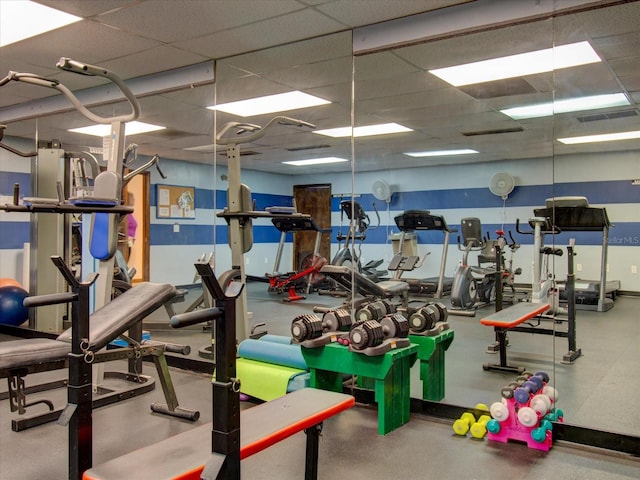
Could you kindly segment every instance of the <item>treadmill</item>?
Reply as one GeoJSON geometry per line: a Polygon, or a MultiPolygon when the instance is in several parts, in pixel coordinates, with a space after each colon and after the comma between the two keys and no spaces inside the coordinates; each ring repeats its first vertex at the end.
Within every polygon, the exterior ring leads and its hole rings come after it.
{"type": "Polygon", "coordinates": [[[391,261],[388,270],[394,271],[394,279],[404,281],[409,284],[411,293],[428,296],[435,298],[440,298],[451,293],[453,277],[445,277],[446,262],[450,238],[450,234],[456,231],[449,228],[443,216],[431,214],[428,210],[408,210],[394,218],[395,222],[401,233],[398,251],[391,261]],[[419,279],[402,278],[402,273],[412,270],[421,264],[419,257],[408,257],[403,254],[403,249],[405,236],[418,230],[435,230],[444,232],[444,237],[440,267],[438,277],[419,279]]]}
{"type": "MultiPolygon", "coordinates": [[[[615,297],[621,285],[619,280],[606,280],[607,266],[608,231],[611,225],[605,207],[590,207],[586,197],[556,197],[545,200],[545,208],[534,209],[535,216],[546,217],[552,220],[554,224],[563,231],[585,231],[602,232],[601,274],[599,280],[590,280],[576,279],[575,288],[576,308],[583,310],[589,310],[605,312],[613,307],[615,297]]],[[[564,291],[564,284],[559,284],[560,292],[560,299],[566,301],[566,295],[564,291]]]]}

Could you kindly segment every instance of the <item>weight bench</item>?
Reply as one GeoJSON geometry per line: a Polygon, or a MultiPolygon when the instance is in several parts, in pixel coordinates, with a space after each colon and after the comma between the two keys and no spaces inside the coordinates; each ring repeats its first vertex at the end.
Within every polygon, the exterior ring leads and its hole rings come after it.
{"type": "Polygon", "coordinates": [[[191,430],[86,470],[82,480],[120,480],[173,479],[186,480],[213,479],[240,480],[240,461],[302,430],[307,434],[305,480],[317,479],[317,469],[319,436],[324,420],[355,405],[354,397],[345,394],[305,388],[252,408],[241,410],[239,400],[240,382],[236,373],[236,303],[245,285],[238,281],[219,282],[208,263],[198,262],[195,266],[205,286],[215,301],[215,307],[177,315],[171,318],[171,326],[177,328],[212,321],[215,331],[216,371],[212,386],[212,423],[191,430]],[[221,283],[227,287],[223,292],[221,283]]]}
{"type": "MultiPolygon", "coordinates": [[[[352,396],[328,391],[306,388],[294,392],[279,398],[241,411],[240,418],[240,458],[244,459],[263,450],[303,430],[307,434],[306,451],[305,480],[317,479],[318,441],[323,421],[353,406],[355,402],[352,396]]],[[[216,478],[206,476],[205,463],[209,457],[220,455],[211,453],[211,440],[212,424],[209,423],[135,451],[92,468],[83,474],[83,480],[152,480],[199,480],[203,478],[216,478]]],[[[272,476],[277,478],[277,472],[273,472],[272,476]]]]}
{"type": "MultiPolygon", "coordinates": [[[[141,320],[170,300],[177,293],[174,286],[166,284],[140,283],[117,297],[89,316],[90,332],[84,347],[84,361],[95,363],[121,359],[135,359],[152,355],[168,405],[154,404],[150,407],[153,411],[191,420],[199,419],[199,412],[179,408],[164,353],[165,351],[188,354],[188,347],[146,341],[141,344],[124,335],[129,329],[140,328],[141,320]],[[130,347],[100,351],[112,341],[122,336],[130,347]]],[[[56,370],[68,367],[72,348],[72,327],[59,335],[56,339],[44,338],[32,338],[0,342],[0,378],[8,378],[10,408],[22,415],[28,407],[40,403],[47,404],[50,412],[12,420],[12,430],[18,431],[55,420],[60,417],[61,410],[54,410],[52,403],[47,399],[27,404],[24,378],[27,374],[56,370]]],[[[134,387],[120,387],[114,390],[99,388],[93,407],[102,406],[152,390],[155,381],[150,377],[133,373],[106,372],[106,377],[116,378],[130,382],[134,387]]],[[[25,306],[37,306],[68,298],[68,293],[25,298],[25,306]]]]}
{"type": "Polygon", "coordinates": [[[353,292],[369,299],[373,297],[377,299],[400,297],[402,305],[405,309],[408,308],[408,296],[410,287],[407,282],[396,280],[387,280],[378,282],[374,282],[360,273],[351,269],[346,266],[326,265],[321,268],[320,273],[329,277],[344,288],[348,292],[353,292]]]}
{"type": "Polygon", "coordinates": [[[546,312],[550,309],[550,305],[546,303],[542,304],[535,303],[521,302],[492,314],[480,320],[480,324],[494,327],[496,338],[496,344],[489,347],[489,352],[494,353],[497,346],[500,357],[500,364],[484,364],[483,369],[489,371],[514,372],[520,374],[526,370],[522,367],[518,367],[510,366],[507,361],[506,349],[507,345],[507,332],[510,330],[517,331],[517,327],[524,322],[540,315],[546,312]]]}

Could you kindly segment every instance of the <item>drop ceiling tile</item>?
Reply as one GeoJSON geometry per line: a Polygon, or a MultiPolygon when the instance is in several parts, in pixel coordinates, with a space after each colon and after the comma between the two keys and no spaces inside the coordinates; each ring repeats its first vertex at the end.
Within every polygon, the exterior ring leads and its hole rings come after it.
{"type": "Polygon", "coordinates": [[[294,0],[244,0],[240,1],[228,0],[204,1],[182,0],[155,0],[151,2],[144,2],[101,15],[98,20],[119,29],[164,42],[176,42],[209,35],[285,14],[304,7],[294,0]]]}
{"type": "MultiPolygon", "coordinates": [[[[304,10],[247,25],[198,38],[178,42],[174,45],[211,58],[221,58],[246,52],[305,39],[338,31],[344,28],[341,24],[315,11],[304,10]]],[[[300,57],[298,61],[303,62],[305,57],[300,57]]]]}

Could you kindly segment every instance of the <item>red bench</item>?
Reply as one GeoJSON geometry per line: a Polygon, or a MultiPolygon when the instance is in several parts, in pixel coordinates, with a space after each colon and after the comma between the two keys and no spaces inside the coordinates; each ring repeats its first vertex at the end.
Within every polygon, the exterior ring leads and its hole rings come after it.
{"type": "Polygon", "coordinates": [[[507,361],[506,349],[507,345],[507,331],[516,327],[524,322],[549,311],[550,305],[546,303],[542,304],[536,303],[521,302],[492,314],[480,320],[480,324],[494,327],[496,335],[496,345],[489,347],[492,354],[497,346],[500,357],[500,364],[484,364],[482,369],[487,370],[521,373],[524,371],[524,367],[518,367],[510,366],[507,361]]]}
{"type": "MultiPolygon", "coordinates": [[[[323,421],[353,406],[354,400],[353,396],[322,390],[306,388],[265,403],[243,410],[240,416],[240,458],[244,459],[269,447],[303,430],[307,435],[305,480],[317,479],[318,438],[323,421]]],[[[211,453],[212,424],[209,423],[130,453],[89,469],[83,474],[83,480],[164,480],[200,480],[207,461],[211,460],[212,469],[223,462],[224,455],[211,453]]],[[[273,478],[277,477],[277,472],[273,472],[273,478]]]]}

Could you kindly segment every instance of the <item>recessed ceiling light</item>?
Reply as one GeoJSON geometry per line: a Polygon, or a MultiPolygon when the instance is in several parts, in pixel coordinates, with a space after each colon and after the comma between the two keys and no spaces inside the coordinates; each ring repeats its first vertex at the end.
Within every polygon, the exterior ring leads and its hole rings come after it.
{"type": "Polygon", "coordinates": [[[383,124],[364,126],[352,128],[350,127],[344,127],[321,130],[314,130],[312,133],[328,136],[336,138],[343,137],[349,137],[353,133],[353,137],[359,137],[390,134],[395,133],[409,132],[413,130],[396,123],[386,123],[388,124],[383,124]]]}
{"type": "Polygon", "coordinates": [[[630,104],[626,96],[620,92],[616,94],[611,94],[591,96],[564,100],[558,100],[551,102],[534,105],[499,110],[515,120],[548,116],[555,114],[621,106],[630,104]]]}
{"type": "Polygon", "coordinates": [[[245,117],[312,107],[331,103],[332,102],[298,91],[293,91],[286,93],[264,96],[207,107],[208,109],[221,111],[238,116],[245,117]]]}
{"type": "Polygon", "coordinates": [[[284,161],[281,163],[296,166],[305,166],[323,164],[338,163],[342,162],[346,162],[349,160],[345,159],[336,157],[325,157],[323,158],[317,158],[301,160],[289,161],[284,161]]]}
{"type": "Polygon", "coordinates": [[[624,140],[636,139],[640,139],[640,129],[639,131],[619,132],[616,133],[593,135],[584,136],[561,138],[557,140],[564,144],[574,144],[587,143],[600,142],[624,140]]]}
{"type": "MultiPolygon", "coordinates": [[[[125,135],[129,136],[137,134],[150,132],[165,129],[166,127],[135,121],[126,123],[125,130],[125,135]]],[[[98,124],[96,125],[92,125],[85,127],[74,128],[69,130],[71,132],[86,134],[101,137],[109,136],[111,126],[104,124],[98,124]]]]}
{"type": "Polygon", "coordinates": [[[587,41],[579,42],[526,53],[513,55],[428,71],[454,86],[462,86],[553,71],[560,69],[602,61],[587,41]]]}
{"type": "Polygon", "coordinates": [[[8,45],[73,23],[83,19],[82,18],[36,3],[29,1],[3,1],[0,1],[0,47],[8,45]]]}
{"type": "Polygon", "coordinates": [[[413,157],[421,157],[444,156],[461,155],[472,154],[476,154],[480,152],[472,149],[456,149],[454,150],[446,150],[432,151],[410,152],[406,152],[403,154],[413,157]]]}

